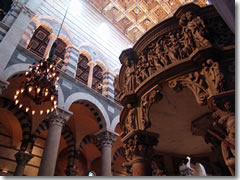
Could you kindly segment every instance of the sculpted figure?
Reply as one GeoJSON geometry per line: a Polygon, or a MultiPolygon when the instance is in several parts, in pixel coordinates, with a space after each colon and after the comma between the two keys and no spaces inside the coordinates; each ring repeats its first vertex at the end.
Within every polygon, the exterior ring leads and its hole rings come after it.
{"type": "Polygon", "coordinates": [[[182,30],[183,36],[180,40],[181,41],[183,45],[181,57],[184,58],[185,58],[191,54],[195,48],[196,47],[195,44],[191,30],[189,30],[187,26],[188,22],[185,14],[183,14],[180,19],[179,21],[179,25],[182,26],[182,30]]]}
{"type": "Polygon", "coordinates": [[[129,62],[127,64],[127,68],[125,73],[126,87],[125,85],[126,92],[133,91],[135,88],[135,70],[133,61],[129,60],[129,62]]]}
{"type": "Polygon", "coordinates": [[[136,125],[137,119],[137,110],[135,108],[131,108],[128,113],[128,116],[126,121],[125,126],[127,130],[127,133],[136,128],[135,123],[136,125]]]}
{"type": "Polygon", "coordinates": [[[190,11],[186,13],[186,17],[188,21],[187,26],[187,27],[191,32],[194,38],[194,40],[197,48],[198,47],[203,47],[209,45],[210,45],[210,43],[206,38],[206,34],[207,34],[205,25],[202,19],[198,16],[194,18],[192,12],[191,13],[190,11]]]}

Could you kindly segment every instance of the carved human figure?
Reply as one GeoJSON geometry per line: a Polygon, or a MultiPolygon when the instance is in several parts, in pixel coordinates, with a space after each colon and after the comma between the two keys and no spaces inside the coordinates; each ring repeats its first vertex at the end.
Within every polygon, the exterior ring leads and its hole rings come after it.
{"type": "Polygon", "coordinates": [[[182,55],[181,54],[182,58],[185,58],[191,54],[196,47],[195,44],[193,37],[193,35],[190,29],[189,30],[187,26],[188,22],[185,14],[183,14],[180,19],[179,21],[179,25],[182,26],[182,32],[183,36],[184,37],[180,38],[180,42],[182,42],[183,46],[182,50],[180,51],[182,55]]]}
{"type": "Polygon", "coordinates": [[[192,12],[188,11],[187,13],[186,11],[186,17],[188,21],[187,26],[187,27],[191,32],[194,38],[194,40],[197,48],[198,47],[203,47],[209,45],[210,45],[210,43],[206,38],[207,33],[205,24],[204,23],[202,19],[198,16],[194,18],[192,12]]]}
{"type": "Polygon", "coordinates": [[[131,108],[128,113],[128,117],[127,117],[125,125],[126,129],[127,132],[125,133],[128,133],[134,129],[136,129],[137,116],[137,112],[136,108],[131,108]]]}
{"type": "Polygon", "coordinates": [[[126,64],[127,68],[125,74],[126,85],[125,88],[126,92],[133,91],[135,88],[135,66],[133,61],[131,60],[129,60],[126,64]]]}
{"type": "Polygon", "coordinates": [[[233,144],[231,145],[235,145],[235,116],[231,115],[233,116],[229,116],[226,123],[226,129],[227,135],[224,142],[223,140],[221,144],[221,145],[223,157],[226,165],[228,166],[229,170],[233,176],[234,174],[235,176],[235,148],[226,143],[227,142],[233,144]]]}
{"type": "Polygon", "coordinates": [[[163,40],[161,39],[157,41],[155,47],[155,52],[157,56],[159,61],[156,61],[155,59],[154,64],[157,69],[158,69],[162,67],[167,66],[168,62],[163,53],[163,47],[161,45],[163,44],[163,40]],[[161,67],[160,65],[161,63],[161,67]]]}
{"type": "Polygon", "coordinates": [[[154,53],[152,50],[148,52],[148,62],[147,64],[148,68],[148,72],[150,76],[154,73],[156,69],[158,69],[162,67],[158,62],[158,58],[154,53]]]}

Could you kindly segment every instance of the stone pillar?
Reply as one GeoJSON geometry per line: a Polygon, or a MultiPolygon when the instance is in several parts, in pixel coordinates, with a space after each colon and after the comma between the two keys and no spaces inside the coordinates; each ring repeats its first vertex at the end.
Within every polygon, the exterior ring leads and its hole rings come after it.
{"type": "Polygon", "coordinates": [[[92,88],[93,73],[94,66],[96,65],[96,63],[92,61],[91,60],[88,64],[89,68],[88,84],[88,87],[92,88]]]}
{"type": "MultiPolygon", "coordinates": [[[[4,73],[3,72],[8,63],[12,56],[21,38],[29,23],[31,19],[34,15],[33,11],[26,7],[27,6],[22,6],[20,14],[19,14],[14,22],[11,26],[7,33],[2,40],[0,44],[0,77],[4,77],[4,73]]],[[[39,0],[41,1],[43,0],[39,0]]]]}
{"type": "Polygon", "coordinates": [[[103,87],[102,94],[107,97],[111,99],[114,99],[115,94],[114,87],[114,78],[115,80],[113,73],[108,70],[104,70],[106,71],[103,71],[103,87]]]}
{"type": "Polygon", "coordinates": [[[140,130],[133,130],[125,136],[122,140],[124,144],[126,156],[126,158],[132,165],[132,175],[135,176],[152,176],[151,160],[153,153],[153,146],[157,145],[159,135],[151,132],[140,130]]]}
{"type": "Polygon", "coordinates": [[[49,120],[49,126],[47,138],[40,166],[38,174],[40,176],[52,176],[54,175],[56,163],[58,152],[60,140],[62,129],[63,126],[72,114],[72,113],[59,108],[58,107],[55,111],[50,114],[48,118],[49,120]]]}
{"type": "Polygon", "coordinates": [[[101,144],[101,149],[102,153],[101,160],[101,176],[111,176],[111,170],[112,152],[112,146],[118,136],[116,133],[108,131],[102,131],[104,132],[100,132],[97,136],[98,140],[101,144]]]}
{"type": "Polygon", "coordinates": [[[15,156],[17,164],[16,169],[14,175],[15,176],[23,176],[24,174],[24,169],[26,164],[34,157],[31,153],[20,151],[16,153],[15,156]]]}

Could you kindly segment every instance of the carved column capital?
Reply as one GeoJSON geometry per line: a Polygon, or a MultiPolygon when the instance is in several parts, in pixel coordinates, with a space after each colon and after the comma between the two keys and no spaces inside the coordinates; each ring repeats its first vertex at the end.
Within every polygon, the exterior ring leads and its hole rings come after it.
{"type": "Polygon", "coordinates": [[[151,132],[140,130],[136,130],[131,132],[121,140],[124,143],[125,153],[127,160],[132,162],[139,161],[143,160],[147,158],[151,158],[151,156],[153,153],[153,146],[156,146],[158,143],[158,139],[159,135],[151,132]],[[141,157],[142,158],[137,158],[137,157],[141,157]]]}
{"type": "Polygon", "coordinates": [[[101,145],[102,146],[108,146],[112,147],[113,143],[114,143],[118,136],[116,133],[108,131],[104,131],[102,132],[101,132],[97,134],[97,138],[101,145]]]}
{"type": "Polygon", "coordinates": [[[33,154],[26,152],[20,151],[16,153],[15,156],[16,160],[18,165],[24,166],[35,156],[33,154]]]}
{"type": "Polygon", "coordinates": [[[53,124],[60,126],[63,126],[65,124],[72,114],[72,112],[64,110],[58,107],[56,110],[49,114],[48,119],[49,119],[49,123],[50,125],[53,124]]]}

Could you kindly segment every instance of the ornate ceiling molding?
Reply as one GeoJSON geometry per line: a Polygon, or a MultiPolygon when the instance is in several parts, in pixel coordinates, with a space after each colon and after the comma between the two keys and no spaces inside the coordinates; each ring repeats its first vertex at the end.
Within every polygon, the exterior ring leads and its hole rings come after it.
{"type": "Polygon", "coordinates": [[[93,7],[100,13],[111,23],[127,37],[130,41],[134,43],[145,33],[150,29],[157,24],[170,17],[173,16],[174,12],[181,6],[185,4],[193,2],[198,5],[202,7],[207,5],[206,0],[200,0],[196,1],[190,0],[87,0],[88,3],[93,7]]]}

